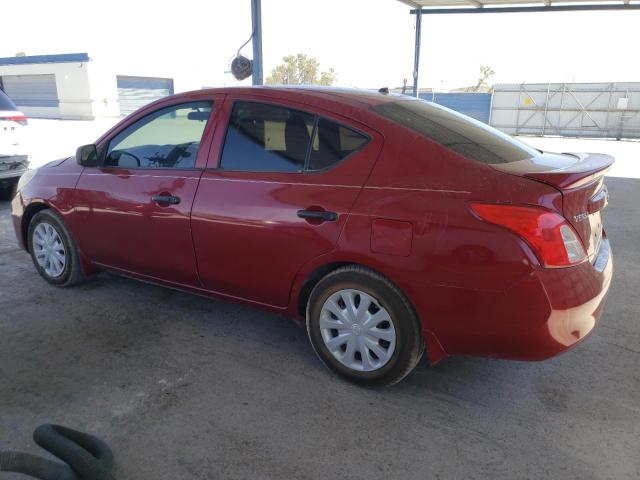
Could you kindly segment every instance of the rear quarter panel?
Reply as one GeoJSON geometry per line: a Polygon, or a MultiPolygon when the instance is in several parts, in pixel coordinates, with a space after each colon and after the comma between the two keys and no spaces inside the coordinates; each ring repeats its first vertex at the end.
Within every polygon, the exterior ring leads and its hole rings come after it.
{"type": "MultiPolygon", "coordinates": [[[[522,299],[509,299],[508,291],[513,285],[532,277],[537,258],[520,238],[499,227],[485,223],[474,216],[469,209],[469,203],[477,201],[502,202],[542,205],[552,209],[561,209],[561,194],[551,187],[498,172],[481,163],[469,160],[421,136],[390,126],[385,131],[385,146],[349,217],[335,253],[330,260],[361,263],[387,276],[403,290],[417,311],[426,336],[434,335],[448,353],[462,352],[470,345],[460,343],[462,339],[491,332],[497,334],[528,324],[525,317],[538,318],[540,313],[532,310],[522,312],[518,319],[512,312],[519,309],[522,299]],[[402,228],[397,239],[403,245],[384,254],[372,246],[373,225],[381,219],[398,221],[412,226],[410,254],[405,255],[406,231],[402,228]],[[497,301],[512,306],[495,315],[497,301]]],[[[491,345],[480,343],[478,354],[491,354],[491,345]]],[[[542,290],[532,291],[532,296],[545,294],[542,290]]],[[[395,240],[391,238],[386,243],[393,246],[395,240]]],[[[541,308],[545,308],[545,302],[539,302],[541,308]]]]}

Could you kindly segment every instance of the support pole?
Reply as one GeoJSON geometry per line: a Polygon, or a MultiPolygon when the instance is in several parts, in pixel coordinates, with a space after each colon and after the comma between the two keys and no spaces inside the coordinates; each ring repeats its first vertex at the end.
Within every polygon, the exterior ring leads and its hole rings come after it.
{"type": "Polygon", "coordinates": [[[262,49],[262,35],[261,0],[251,0],[251,1],[253,36],[252,42],[253,46],[253,68],[252,85],[263,85],[263,72],[262,49]]]}
{"type": "Polygon", "coordinates": [[[421,32],[422,12],[419,8],[415,13],[416,20],[415,31],[415,41],[414,60],[413,83],[413,96],[418,98],[419,90],[418,84],[419,72],[420,53],[421,41],[421,32]]]}

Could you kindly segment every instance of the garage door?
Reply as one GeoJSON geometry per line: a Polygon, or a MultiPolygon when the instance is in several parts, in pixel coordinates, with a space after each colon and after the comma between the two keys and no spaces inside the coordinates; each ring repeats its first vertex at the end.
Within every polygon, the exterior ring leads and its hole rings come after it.
{"type": "Polygon", "coordinates": [[[137,110],[143,106],[151,102],[169,95],[173,94],[173,79],[168,78],[148,77],[117,76],[117,83],[120,108],[121,115],[127,115],[137,110]]]}
{"type": "Polygon", "coordinates": [[[6,75],[1,77],[3,90],[10,97],[20,110],[29,117],[44,118],[59,118],[59,99],[56,86],[55,75],[51,74],[42,74],[40,75],[6,75]]]}

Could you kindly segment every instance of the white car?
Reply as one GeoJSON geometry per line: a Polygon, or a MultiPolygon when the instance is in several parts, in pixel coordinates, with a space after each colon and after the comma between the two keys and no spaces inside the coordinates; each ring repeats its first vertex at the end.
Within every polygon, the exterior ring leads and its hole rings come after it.
{"type": "Polygon", "coordinates": [[[25,138],[27,126],[27,118],[15,105],[9,97],[0,89],[0,200],[9,200],[13,194],[16,185],[21,175],[28,169],[29,161],[29,156],[26,151],[25,142],[25,138]]]}

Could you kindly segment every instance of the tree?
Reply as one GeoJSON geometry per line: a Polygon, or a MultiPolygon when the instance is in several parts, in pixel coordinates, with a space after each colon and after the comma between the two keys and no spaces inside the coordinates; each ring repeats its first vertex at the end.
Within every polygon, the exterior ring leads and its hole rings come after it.
{"type": "Polygon", "coordinates": [[[490,88],[487,81],[496,73],[490,66],[484,65],[480,67],[480,76],[475,86],[471,91],[475,92],[484,91],[488,91],[490,88]]]}
{"type": "Polygon", "coordinates": [[[333,68],[319,72],[319,62],[314,58],[302,53],[295,55],[289,55],[284,57],[282,63],[273,68],[271,74],[266,80],[266,84],[305,84],[332,85],[335,81],[337,76],[333,68]]]}
{"type": "Polygon", "coordinates": [[[15,54],[15,57],[25,57],[26,55],[26,53],[24,51],[20,51],[15,54]]]}

